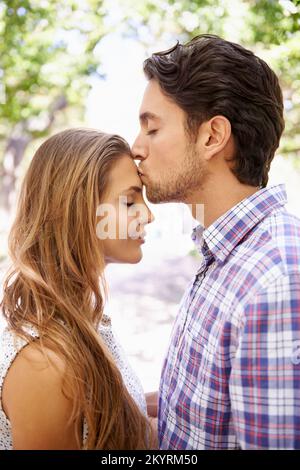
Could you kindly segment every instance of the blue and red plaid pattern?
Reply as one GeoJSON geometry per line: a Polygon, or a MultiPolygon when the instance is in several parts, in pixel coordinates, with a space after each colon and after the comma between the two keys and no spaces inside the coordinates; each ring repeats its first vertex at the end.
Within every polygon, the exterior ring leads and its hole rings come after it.
{"type": "Polygon", "coordinates": [[[203,256],[200,268],[185,293],[172,333],[169,348],[162,371],[159,402],[159,437],[161,449],[287,449],[300,448],[300,221],[285,210],[286,196],[283,184],[261,190],[238,204],[206,229],[198,227],[194,230],[193,238],[203,256]]]}

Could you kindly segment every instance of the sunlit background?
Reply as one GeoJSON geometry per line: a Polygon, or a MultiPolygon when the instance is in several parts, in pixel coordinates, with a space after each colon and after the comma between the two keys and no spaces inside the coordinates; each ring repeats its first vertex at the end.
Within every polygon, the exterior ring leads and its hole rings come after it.
{"type": "MultiPolygon", "coordinates": [[[[138,130],[138,112],[146,81],[142,72],[142,62],[150,53],[172,46],[177,39],[183,42],[200,33],[214,33],[249,47],[268,62],[279,75],[284,93],[286,114],[286,131],[280,148],[272,166],[270,184],[284,182],[287,188],[290,211],[300,217],[300,164],[300,1],[247,0],[125,1],[66,0],[62,3],[56,0],[16,1],[0,1],[0,255],[2,276],[7,264],[7,234],[14,215],[15,195],[22,177],[35,150],[46,137],[67,127],[82,126],[92,127],[122,135],[132,144],[138,130]]],[[[149,227],[142,263],[134,266],[109,266],[106,273],[110,289],[110,298],[106,308],[112,317],[115,331],[141,379],[146,391],[156,389],[172,323],[182,294],[199,261],[190,238],[193,222],[186,207],[178,204],[150,206],[157,220],[149,227]]]]}

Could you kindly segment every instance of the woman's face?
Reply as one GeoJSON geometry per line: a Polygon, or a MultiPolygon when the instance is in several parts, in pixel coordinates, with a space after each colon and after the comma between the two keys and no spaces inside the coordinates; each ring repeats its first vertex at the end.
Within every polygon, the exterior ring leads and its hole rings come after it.
{"type": "Polygon", "coordinates": [[[97,214],[100,218],[97,227],[97,235],[101,239],[106,263],[138,263],[142,257],[142,252],[141,247],[145,240],[145,226],[154,220],[153,215],[144,200],[142,192],[143,187],[139,177],[137,168],[134,162],[130,156],[124,155],[119,159],[110,172],[108,188],[102,202],[98,208],[97,214]]]}

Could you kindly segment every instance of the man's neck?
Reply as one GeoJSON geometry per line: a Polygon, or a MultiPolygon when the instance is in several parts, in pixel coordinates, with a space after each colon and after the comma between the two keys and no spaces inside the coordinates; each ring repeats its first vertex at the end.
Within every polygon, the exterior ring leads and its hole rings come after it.
{"type": "Polygon", "coordinates": [[[210,180],[204,185],[203,189],[197,191],[185,202],[189,205],[193,217],[206,228],[212,224],[220,217],[244,199],[252,195],[259,190],[259,187],[249,186],[241,183],[236,180],[236,177],[217,182],[210,180]]]}

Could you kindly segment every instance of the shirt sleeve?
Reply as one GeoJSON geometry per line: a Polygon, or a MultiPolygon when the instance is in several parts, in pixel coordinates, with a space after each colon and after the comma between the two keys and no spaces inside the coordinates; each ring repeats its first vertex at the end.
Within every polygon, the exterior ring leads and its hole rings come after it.
{"type": "Polygon", "coordinates": [[[300,274],[296,273],[280,278],[270,286],[257,294],[244,308],[244,320],[239,340],[239,345],[233,361],[229,385],[233,421],[237,439],[241,448],[246,449],[300,449],[300,274]]]}

